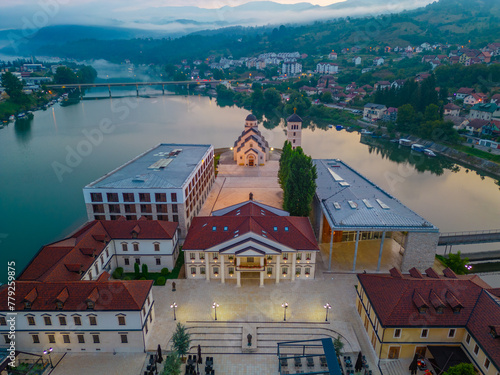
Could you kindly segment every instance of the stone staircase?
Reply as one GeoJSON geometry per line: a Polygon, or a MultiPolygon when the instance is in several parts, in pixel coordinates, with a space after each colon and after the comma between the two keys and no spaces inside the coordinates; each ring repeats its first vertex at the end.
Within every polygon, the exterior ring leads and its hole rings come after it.
{"type": "Polygon", "coordinates": [[[380,365],[381,370],[383,375],[400,375],[409,373],[408,369],[403,367],[401,361],[397,360],[381,360],[380,365]]]}

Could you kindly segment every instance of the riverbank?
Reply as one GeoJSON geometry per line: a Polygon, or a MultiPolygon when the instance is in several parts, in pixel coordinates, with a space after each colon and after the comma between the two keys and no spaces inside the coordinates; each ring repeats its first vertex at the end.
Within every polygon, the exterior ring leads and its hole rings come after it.
{"type": "MultiPolygon", "coordinates": [[[[500,178],[500,164],[456,149],[451,147],[420,138],[416,136],[412,135],[405,137],[414,143],[418,143],[435,152],[473,168],[479,171],[483,171],[496,178],[500,178]]],[[[386,127],[378,127],[378,125],[365,122],[361,120],[357,120],[358,124],[363,127],[368,127],[381,130],[386,134],[386,127]]]]}

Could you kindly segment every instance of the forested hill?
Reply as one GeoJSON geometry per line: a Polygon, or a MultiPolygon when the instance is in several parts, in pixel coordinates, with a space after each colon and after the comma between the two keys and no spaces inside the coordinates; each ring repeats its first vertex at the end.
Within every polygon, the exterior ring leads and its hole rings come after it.
{"type": "Polygon", "coordinates": [[[236,27],[191,34],[177,39],[165,38],[130,39],[108,40],[86,39],[36,47],[22,46],[24,54],[52,55],[69,58],[82,59],[101,58],[111,61],[118,62],[128,59],[135,63],[176,63],[183,59],[200,59],[209,55],[224,56],[231,55],[235,58],[266,52],[293,51],[310,54],[321,54],[355,45],[362,47],[390,46],[440,42],[460,45],[467,43],[470,48],[478,48],[495,41],[500,41],[500,2],[496,0],[441,0],[425,7],[412,11],[369,18],[343,19],[300,26],[288,25],[277,27],[242,28],[236,27]]]}

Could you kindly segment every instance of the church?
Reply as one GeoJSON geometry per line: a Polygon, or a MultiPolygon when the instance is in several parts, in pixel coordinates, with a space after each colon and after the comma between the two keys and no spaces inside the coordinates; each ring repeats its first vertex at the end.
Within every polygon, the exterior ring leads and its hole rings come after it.
{"type": "Polygon", "coordinates": [[[252,114],[250,114],[246,117],[244,130],[235,142],[233,149],[233,157],[237,164],[243,166],[249,166],[251,167],[259,165],[264,165],[269,159],[269,146],[264,137],[258,129],[257,118],[252,114]]]}

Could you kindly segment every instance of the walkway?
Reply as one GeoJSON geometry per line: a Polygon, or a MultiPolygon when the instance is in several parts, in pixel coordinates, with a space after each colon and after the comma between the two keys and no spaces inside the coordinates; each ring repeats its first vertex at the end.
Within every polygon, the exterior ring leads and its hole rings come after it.
{"type": "Polygon", "coordinates": [[[500,242],[500,229],[494,229],[496,230],[476,231],[460,232],[446,233],[442,233],[439,238],[438,246],[459,245],[466,244],[487,243],[500,242]]]}

